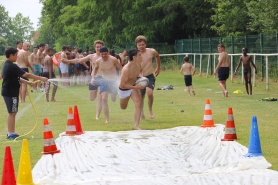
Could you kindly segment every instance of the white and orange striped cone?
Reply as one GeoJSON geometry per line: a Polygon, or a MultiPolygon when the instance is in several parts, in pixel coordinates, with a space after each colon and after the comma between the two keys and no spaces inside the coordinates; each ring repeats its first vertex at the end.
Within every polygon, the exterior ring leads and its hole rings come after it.
{"type": "Polygon", "coordinates": [[[76,135],[76,128],[74,120],[74,116],[72,108],[73,107],[69,107],[68,112],[68,116],[66,130],[66,134],[65,132],[64,136],[72,136],[76,135]]]}
{"type": "Polygon", "coordinates": [[[228,112],[227,120],[226,123],[225,134],[223,139],[220,140],[222,141],[232,141],[237,139],[236,131],[234,121],[233,115],[233,111],[231,107],[229,107],[228,112]]]}
{"type": "Polygon", "coordinates": [[[53,138],[53,135],[49,125],[48,119],[46,118],[44,118],[44,152],[43,150],[42,154],[53,154],[61,152],[60,151],[59,149],[58,151],[54,140],[53,138]]]}
{"type": "Polygon", "coordinates": [[[207,98],[206,102],[204,114],[203,125],[200,127],[215,127],[214,122],[212,117],[212,113],[210,105],[210,100],[208,99],[207,98]]]}

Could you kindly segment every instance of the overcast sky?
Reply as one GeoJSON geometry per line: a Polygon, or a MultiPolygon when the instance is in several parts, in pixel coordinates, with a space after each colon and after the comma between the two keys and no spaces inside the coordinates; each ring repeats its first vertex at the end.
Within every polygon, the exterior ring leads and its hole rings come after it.
{"type": "Polygon", "coordinates": [[[39,3],[39,0],[0,0],[0,4],[3,5],[8,12],[10,17],[15,17],[17,13],[23,13],[21,14],[25,17],[28,17],[28,15],[30,19],[33,24],[33,26],[35,29],[37,28],[38,20],[41,14],[42,4],[39,3]]]}

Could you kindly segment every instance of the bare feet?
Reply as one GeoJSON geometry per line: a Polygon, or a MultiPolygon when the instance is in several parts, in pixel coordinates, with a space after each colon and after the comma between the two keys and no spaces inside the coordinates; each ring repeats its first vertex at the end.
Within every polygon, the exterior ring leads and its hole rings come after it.
{"type": "Polygon", "coordinates": [[[141,115],[141,120],[145,120],[145,116],[143,112],[141,115]]]}
{"type": "Polygon", "coordinates": [[[195,97],[195,91],[192,91],[192,92],[195,97]]]}
{"type": "Polygon", "coordinates": [[[105,124],[109,123],[108,119],[107,121],[106,119],[105,124]]]}
{"type": "Polygon", "coordinates": [[[132,128],[134,129],[132,130],[143,130],[137,126],[132,128]]]}
{"type": "Polygon", "coordinates": [[[224,93],[224,97],[228,97],[228,91],[225,91],[224,93]]]}
{"type": "Polygon", "coordinates": [[[150,119],[154,119],[155,117],[153,113],[149,111],[149,113],[150,119]]]}
{"type": "Polygon", "coordinates": [[[100,119],[98,118],[100,117],[96,116],[96,120],[100,119]]]}

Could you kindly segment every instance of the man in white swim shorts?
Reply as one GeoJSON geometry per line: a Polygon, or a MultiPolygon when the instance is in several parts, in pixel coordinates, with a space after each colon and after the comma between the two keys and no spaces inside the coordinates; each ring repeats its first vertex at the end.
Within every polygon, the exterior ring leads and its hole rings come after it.
{"type": "Polygon", "coordinates": [[[141,130],[139,126],[139,123],[142,110],[141,108],[142,100],[142,96],[140,90],[145,88],[147,86],[142,86],[139,84],[134,85],[138,77],[142,70],[141,64],[142,60],[141,53],[139,50],[135,49],[131,49],[128,53],[129,59],[128,63],[123,67],[122,71],[121,76],[118,93],[120,98],[120,105],[121,109],[126,109],[130,98],[131,98],[135,105],[134,118],[134,125],[133,129],[136,130],[141,130]]]}

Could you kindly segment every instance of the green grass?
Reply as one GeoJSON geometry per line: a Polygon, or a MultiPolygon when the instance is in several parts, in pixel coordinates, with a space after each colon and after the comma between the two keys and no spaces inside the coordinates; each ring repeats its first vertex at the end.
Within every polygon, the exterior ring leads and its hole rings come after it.
{"type": "MultiPolygon", "coordinates": [[[[219,123],[226,124],[227,113],[228,107],[233,107],[234,119],[236,127],[238,142],[248,147],[251,119],[253,115],[257,116],[258,121],[261,145],[264,157],[273,165],[271,169],[278,170],[277,145],[278,138],[277,119],[278,121],[277,106],[278,102],[263,102],[258,100],[268,97],[277,97],[278,88],[276,83],[270,82],[270,90],[265,90],[265,82],[257,82],[257,87],[253,88],[253,96],[248,96],[245,94],[232,94],[233,91],[239,89],[245,92],[245,88],[241,83],[240,78],[235,79],[232,83],[229,79],[227,83],[229,94],[229,98],[224,98],[217,92],[221,91],[216,79],[211,76],[208,78],[196,75],[193,78],[193,85],[197,95],[189,97],[184,90],[185,88],[182,75],[180,75],[178,70],[162,71],[157,79],[156,88],[162,86],[173,85],[175,90],[155,90],[154,95],[155,97],[153,109],[156,117],[152,120],[148,119],[141,121],[140,127],[144,129],[159,129],[170,128],[180,126],[198,126],[202,125],[205,103],[207,98],[210,98],[214,122],[219,123]]],[[[133,123],[133,115],[134,107],[131,101],[126,111],[120,109],[118,100],[114,103],[109,100],[110,114],[110,124],[104,124],[105,121],[103,113],[98,121],[95,120],[95,112],[96,102],[89,101],[88,94],[88,88],[85,86],[72,86],[68,89],[58,88],[56,99],[60,101],[56,103],[46,103],[43,96],[34,104],[39,116],[38,125],[32,133],[24,138],[28,138],[32,168],[40,158],[43,147],[43,118],[48,118],[54,137],[57,138],[60,133],[65,131],[67,118],[67,111],[70,106],[77,105],[82,125],[84,131],[92,131],[96,130],[107,131],[131,130],[133,123]]],[[[3,161],[5,145],[10,145],[12,150],[14,165],[17,174],[21,148],[21,142],[6,142],[5,137],[7,128],[6,123],[7,111],[2,98],[0,98],[0,123],[1,127],[0,132],[0,161],[3,161]]],[[[24,104],[20,104],[19,110],[27,109],[24,113],[18,120],[16,123],[16,130],[20,135],[28,132],[32,129],[36,122],[36,117],[27,96],[27,102],[24,104]]],[[[33,101],[41,94],[32,93],[31,97],[33,101]]],[[[0,169],[2,172],[2,164],[0,169]]]]}

